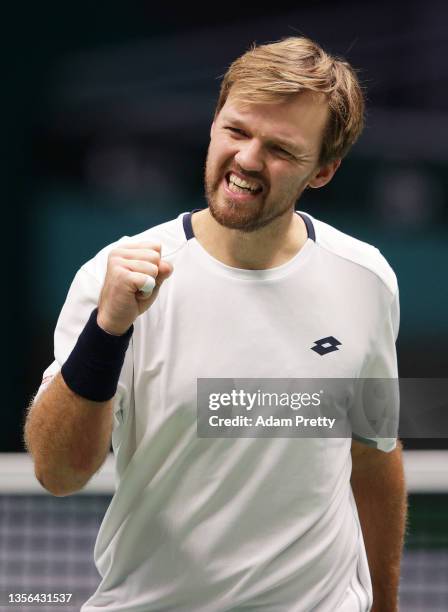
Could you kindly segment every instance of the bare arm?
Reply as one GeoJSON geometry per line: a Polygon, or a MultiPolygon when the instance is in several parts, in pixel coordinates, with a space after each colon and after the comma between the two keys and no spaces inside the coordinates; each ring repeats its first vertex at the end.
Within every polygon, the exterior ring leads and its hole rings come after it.
{"type": "Polygon", "coordinates": [[[113,365],[103,354],[112,350],[112,357],[117,344],[106,338],[123,336],[131,327],[136,318],[148,309],[157,297],[161,284],[172,272],[171,265],[161,260],[161,245],[146,242],[121,245],[110,252],[105,280],[99,300],[95,324],[92,314],[88,324],[81,334],[83,342],[78,346],[79,342],[63,367],[64,378],[59,372],[31,407],[26,419],[24,435],[26,447],[33,457],[36,477],[47,490],[56,495],[68,495],[81,489],[102,465],[109,451],[113,424],[113,396],[127,344],[118,344],[118,357],[113,365]],[[141,292],[150,275],[155,285],[151,293],[141,292]],[[92,354],[95,368],[86,367],[92,354]],[[83,343],[86,337],[91,339],[83,343]]]}
{"type": "Polygon", "coordinates": [[[372,612],[398,612],[398,589],[407,510],[407,498],[403,467],[401,442],[397,444],[397,448],[389,454],[352,441],[352,457],[353,465],[351,483],[359,514],[373,586],[373,605],[372,612]]]}
{"type": "Polygon", "coordinates": [[[112,400],[105,402],[95,402],[82,398],[69,389],[59,372],[39,398],[31,407],[26,420],[24,433],[26,447],[33,457],[36,477],[47,490],[58,496],[68,495],[81,489],[101,466],[105,460],[110,447],[112,428],[112,400]]]}

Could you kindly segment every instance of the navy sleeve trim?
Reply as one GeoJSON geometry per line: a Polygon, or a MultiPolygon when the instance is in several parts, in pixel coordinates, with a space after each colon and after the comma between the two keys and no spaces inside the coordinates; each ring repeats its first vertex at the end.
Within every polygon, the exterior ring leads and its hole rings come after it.
{"type": "Polygon", "coordinates": [[[185,214],[183,217],[183,226],[185,234],[187,240],[194,238],[194,232],[192,226],[192,215],[196,212],[197,212],[204,209],[197,208],[190,212],[185,214]]]}
{"type": "Polygon", "coordinates": [[[308,235],[308,238],[314,241],[315,243],[316,239],[316,236],[314,226],[310,218],[306,215],[297,211],[296,211],[298,215],[302,218],[306,226],[307,231],[308,235]]]}

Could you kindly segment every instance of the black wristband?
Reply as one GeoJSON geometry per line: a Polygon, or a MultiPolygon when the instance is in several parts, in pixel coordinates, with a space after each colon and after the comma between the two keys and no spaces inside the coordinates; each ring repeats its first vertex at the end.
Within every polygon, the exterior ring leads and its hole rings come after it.
{"type": "Polygon", "coordinates": [[[109,400],[115,395],[126,352],[134,329],[132,324],[125,334],[118,336],[111,335],[97,325],[97,307],[92,313],[67,361],[63,364],[61,371],[62,377],[69,388],[80,396],[93,401],[102,402],[109,400]]]}

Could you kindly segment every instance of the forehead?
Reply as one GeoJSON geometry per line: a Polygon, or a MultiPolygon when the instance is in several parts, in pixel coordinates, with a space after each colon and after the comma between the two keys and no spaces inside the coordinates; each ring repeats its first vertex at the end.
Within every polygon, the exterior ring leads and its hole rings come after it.
{"type": "Polygon", "coordinates": [[[262,138],[289,141],[299,146],[319,148],[329,113],[328,104],[325,95],[307,91],[280,102],[271,102],[245,101],[231,92],[217,118],[218,121],[231,121],[239,124],[262,138]]]}

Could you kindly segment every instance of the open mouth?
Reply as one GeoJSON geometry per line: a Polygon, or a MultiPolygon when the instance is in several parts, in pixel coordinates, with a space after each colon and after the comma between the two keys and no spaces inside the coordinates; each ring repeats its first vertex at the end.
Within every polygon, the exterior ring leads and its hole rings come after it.
{"type": "Polygon", "coordinates": [[[257,195],[263,191],[263,186],[259,182],[252,180],[248,180],[244,179],[232,172],[226,173],[226,181],[228,189],[233,193],[237,194],[250,195],[257,195]]]}

